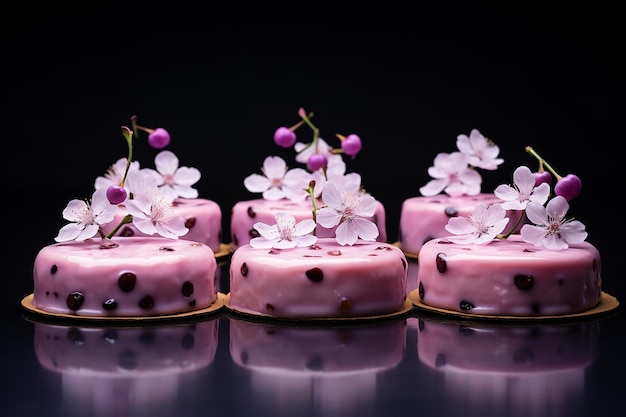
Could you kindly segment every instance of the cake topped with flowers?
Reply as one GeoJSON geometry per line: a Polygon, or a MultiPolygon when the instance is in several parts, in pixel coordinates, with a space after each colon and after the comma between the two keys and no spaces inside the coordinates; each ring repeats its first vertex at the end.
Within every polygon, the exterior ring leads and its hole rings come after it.
{"type": "Polygon", "coordinates": [[[525,150],[539,161],[539,169],[533,172],[528,166],[520,166],[513,171],[513,184],[502,184],[493,189],[497,202],[479,203],[468,216],[451,217],[445,227],[448,235],[425,242],[420,251],[418,266],[418,288],[411,293],[412,300],[417,306],[445,313],[467,315],[475,317],[520,318],[562,318],[607,311],[617,306],[617,300],[602,292],[601,259],[599,251],[587,240],[588,234],[583,223],[568,216],[571,201],[581,193],[582,183],[576,174],[560,175],[530,146],[525,150]],[[506,216],[509,210],[519,214],[515,221],[506,216]],[[557,183],[552,187],[554,177],[557,183]]]}
{"type": "MultiPolygon", "coordinates": [[[[217,263],[214,251],[204,242],[183,238],[200,223],[205,228],[205,217],[216,216],[209,209],[207,213],[196,211],[193,218],[189,217],[188,202],[197,196],[197,191],[191,187],[201,176],[196,168],[179,167],[176,154],[162,149],[155,159],[156,169],[140,168],[138,161],[133,160],[133,139],[139,129],[149,129],[137,126],[133,117],[134,131],[124,125],[121,130],[128,147],[128,157],[119,160],[95,181],[95,189],[88,199],[72,199],[61,213],[67,222],[53,240],[57,242],[41,249],[35,259],[33,271],[34,293],[21,302],[27,309],[40,314],[90,318],[141,318],[191,314],[216,308],[218,299],[216,277],[217,263]]],[[[163,127],[155,130],[150,129],[148,141],[154,148],[161,149],[170,143],[169,133],[163,127]]],[[[219,234],[219,229],[208,232],[219,234]]]]}
{"type": "MultiPolygon", "coordinates": [[[[239,201],[231,208],[231,251],[246,244],[259,235],[254,226],[257,223],[274,223],[276,213],[289,213],[298,221],[311,218],[312,206],[322,207],[324,203],[322,193],[327,184],[335,179],[349,182],[348,187],[358,189],[364,197],[370,195],[363,190],[361,182],[361,175],[355,172],[346,173],[347,167],[343,157],[356,158],[362,148],[361,138],[357,134],[336,135],[340,143],[340,147],[333,147],[321,137],[319,130],[312,120],[314,115],[301,108],[298,112],[299,122],[290,127],[281,126],[274,132],[274,143],[283,148],[293,148],[296,153],[295,160],[300,166],[290,167],[282,157],[275,155],[265,156],[260,172],[255,172],[244,178],[244,185],[249,192],[261,194],[261,198],[239,201]],[[311,140],[307,142],[299,141],[295,131],[308,127],[311,133],[311,140]]],[[[358,216],[370,221],[376,225],[376,230],[370,227],[369,233],[377,233],[376,240],[380,242],[387,242],[385,207],[379,200],[365,198],[371,204],[354,206],[359,210],[358,216]]],[[[334,237],[334,226],[325,221],[319,224],[316,231],[317,237],[334,237]]]]}
{"type": "MultiPolygon", "coordinates": [[[[273,209],[271,221],[264,221],[252,215],[254,232],[246,244],[239,244],[233,253],[230,266],[230,292],[227,297],[226,307],[235,312],[278,319],[308,320],[313,319],[361,319],[406,313],[411,307],[407,298],[406,283],[408,264],[402,251],[393,245],[380,241],[380,224],[375,214],[381,205],[361,187],[361,175],[345,172],[345,164],[336,158],[341,152],[329,151],[326,145],[320,145],[319,133],[311,121],[311,116],[301,109],[299,114],[304,122],[313,128],[314,140],[308,144],[295,144],[299,159],[307,162],[308,170],[296,168],[288,173],[281,161],[271,158],[264,166],[265,179],[256,173],[246,179],[248,186],[257,185],[256,190],[275,197],[288,194],[297,196],[301,212],[290,210],[291,205],[282,205],[284,198],[268,201],[280,201],[273,209]],[[270,178],[283,178],[290,186],[271,191],[272,184],[283,184],[270,178]]],[[[342,143],[346,143],[343,153],[354,155],[361,150],[362,142],[346,136],[342,143]]],[[[288,135],[283,128],[276,133],[277,143],[294,144],[294,137],[290,135],[288,141],[282,139],[288,135]]]]}
{"type": "MultiPolygon", "coordinates": [[[[499,157],[500,150],[493,140],[486,137],[477,129],[472,129],[469,135],[459,134],[456,141],[457,150],[449,153],[441,152],[436,155],[432,165],[428,169],[428,174],[433,178],[419,189],[421,195],[409,198],[403,201],[400,214],[398,246],[411,258],[417,257],[423,244],[431,239],[447,235],[445,227],[451,217],[466,216],[471,213],[478,204],[489,204],[499,200],[493,193],[483,192],[481,170],[494,171],[505,161],[499,157]]],[[[519,220],[518,213],[511,211],[506,214],[514,220],[519,220]]]]}

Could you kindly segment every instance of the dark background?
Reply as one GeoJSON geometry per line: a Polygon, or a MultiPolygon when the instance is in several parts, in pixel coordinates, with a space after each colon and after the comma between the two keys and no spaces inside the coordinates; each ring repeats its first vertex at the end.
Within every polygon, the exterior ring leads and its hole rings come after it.
{"type": "MultiPolygon", "coordinates": [[[[19,251],[21,289],[29,292],[31,263],[39,248],[50,243],[64,222],[60,213],[70,199],[90,196],[95,178],[127,151],[120,129],[135,114],[143,126],[167,128],[173,138],[169,148],[179,156],[181,165],[199,167],[203,176],[197,186],[202,197],[217,201],[223,209],[225,243],[229,241],[229,211],[236,200],[258,198],[243,187],[243,177],[258,171],[266,155],[279,154],[296,167],[293,150],[286,151],[272,143],[275,128],[296,123],[298,107],[315,112],[314,121],[329,144],[338,145],[334,133],[359,133],[365,146],[356,159],[347,161],[349,171],[361,172],[365,188],[386,206],[389,241],[395,241],[402,200],[419,194],[418,188],[430,179],[426,172],[437,152],[454,152],[456,136],[476,128],[499,145],[505,162],[497,171],[483,171],[483,191],[490,192],[498,184],[511,182],[513,169],[524,163],[535,170],[537,162],[523,151],[530,144],[563,175],[573,171],[584,181],[581,195],[572,202],[569,214],[586,224],[590,240],[603,252],[605,291],[624,295],[619,259],[623,246],[618,240],[623,212],[621,205],[624,94],[623,31],[617,10],[600,5],[554,10],[499,5],[492,7],[446,5],[442,7],[377,1],[327,6],[316,3],[277,4],[268,2],[216,2],[200,6],[75,6],[22,4],[1,17],[2,140],[4,161],[4,213],[11,218],[6,236],[22,244],[4,252],[12,258],[19,251]]],[[[152,166],[155,151],[147,146],[144,134],[136,141],[135,156],[144,166],[152,166]]],[[[298,132],[303,141],[311,137],[305,128],[298,132]]]]}
{"type": "MultiPolygon", "coordinates": [[[[454,152],[456,136],[476,128],[499,145],[505,162],[497,171],[483,172],[483,192],[512,180],[512,171],[521,164],[537,167],[523,147],[530,144],[563,175],[574,171],[584,182],[581,195],[571,202],[570,215],[586,224],[589,239],[602,252],[603,290],[625,302],[626,286],[621,265],[624,254],[623,164],[624,132],[624,27],[620,10],[595,2],[559,9],[502,4],[490,7],[449,3],[371,2],[335,2],[334,7],[316,2],[252,2],[206,2],[198,5],[114,6],[17,3],[0,13],[1,130],[3,166],[3,270],[0,310],[3,319],[0,367],[5,374],[0,403],[1,415],[54,415],[63,399],[60,375],[45,371],[34,358],[32,324],[23,318],[19,300],[32,291],[32,265],[39,248],[49,244],[65,222],[61,214],[69,199],[90,197],[95,179],[127,151],[119,129],[137,115],[142,126],[167,128],[173,138],[169,148],[179,156],[181,164],[199,168],[203,176],[197,185],[201,196],[219,202],[223,212],[224,242],[229,242],[229,210],[237,200],[255,198],[243,185],[244,177],[258,171],[266,155],[279,154],[295,167],[294,153],[276,147],[271,137],[278,126],[295,124],[299,107],[316,113],[314,120],[326,141],[337,146],[334,133],[359,133],[365,147],[355,160],[348,161],[348,170],[362,173],[364,186],[386,206],[388,239],[395,242],[402,200],[419,194],[418,188],[430,179],[426,172],[437,152],[454,152]]],[[[621,312],[602,321],[598,360],[586,371],[586,390],[562,401],[577,415],[617,414],[623,407],[625,318],[621,312]]],[[[467,416],[472,413],[441,390],[442,381],[431,372],[416,372],[415,333],[411,335],[406,362],[378,387],[384,410],[409,410],[441,416],[443,403],[467,416]]],[[[218,359],[212,366],[215,377],[181,394],[179,410],[250,409],[251,413],[264,413],[245,401],[248,377],[230,361],[224,318],[218,359]]],[[[147,146],[144,134],[136,141],[135,156],[144,166],[152,166],[155,151],[147,146]]],[[[480,415],[497,413],[486,406],[480,415]]],[[[299,132],[303,140],[309,137],[306,129],[299,132]]],[[[80,404],[68,404],[80,414],[80,404]]]]}

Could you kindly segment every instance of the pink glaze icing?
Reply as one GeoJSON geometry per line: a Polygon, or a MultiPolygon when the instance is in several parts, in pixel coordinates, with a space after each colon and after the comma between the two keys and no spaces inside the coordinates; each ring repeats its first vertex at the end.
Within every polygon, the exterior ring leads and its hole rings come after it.
{"type": "Polygon", "coordinates": [[[507,239],[495,240],[486,245],[455,244],[441,238],[427,242],[420,250],[417,276],[419,296],[423,303],[440,308],[470,314],[525,316],[558,315],[577,313],[590,309],[597,305],[601,297],[601,261],[599,251],[588,242],[572,245],[567,250],[555,251],[524,242],[519,235],[512,235],[507,239]]]}
{"type": "Polygon", "coordinates": [[[406,345],[406,319],[401,319],[376,325],[343,328],[276,325],[232,319],[230,323],[230,353],[233,360],[237,365],[262,373],[288,374],[305,376],[319,375],[319,376],[390,369],[398,365],[403,358],[406,345]]]}
{"type": "MultiPolygon", "coordinates": [[[[215,252],[219,252],[222,239],[222,215],[220,206],[214,201],[200,198],[192,199],[177,198],[174,202],[173,207],[174,211],[177,215],[182,217],[189,230],[188,233],[180,237],[180,239],[195,241],[206,244],[215,252]]],[[[113,221],[103,227],[104,234],[109,234],[119,223],[128,212],[121,205],[113,221]]],[[[141,232],[132,224],[127,224],[122,226],[116,235],[119,236],[147,236],[141,232]]]]}
{"type": "MultiPolygon", "coordinates": [[[[231,237],[233,248],[239,247],[249,243],[252,237],[257,237],[258,233],[253,227],[255,223],[260,222],[272,225],[276,223],[275,215],[280,212],[287,213],[293,215],[297,221],[312,218],[312,205],[309,199],[302,202],[293,202],[287,199],[273,201],[261,199],[253,199],[255,200],[239,201],[231,208],[231,237]]],[[[377,241],[382,242],[387,242],[386,221],[386,216],[383,204],[377,200],[375,215],[367,219],[377,224],[379,232],[377,241]]],[[[328,237],[335,237],[334,229],[327,229],[317,225],[317,236],[321,238],[328,237]]],[[[322,207],[323,203],[318,202],[318,207],[322,207]]]]}
{"type": "Polygon", "coordinates": [[[523,374],[533,372],[550,372],[572,368],[582,369],[592,364],[597,356],[597,349],[599,329],[597,322],[545,325],[540,326],[534,325],[514,326],[465,323],[419,319],[417,350],[420,361],[431,368],[449,372],[461,372],[467,376],[471,373],[523,374]]]}
{"type": "MultiPolygon", "coordinates": [[[[465,196],[453,197],[446,195],[438,195],[430,197],[420,196],[407,199],[402,203],[399,226],[399,241],[401,249],[408,253],[417,255],[425,242],[431,239],[450,235],[444,228],[450,218],[455,216],[468,217],[479,203],[501,203],[502,201],[493,194],[482,193],[475,196],[465,196]]],[[[507,227],[513,227],[521,215],[521,211],[513,211],[509,210],[506,215],[511,219],[507,227]]]]}
{"type": "Polygon", "coordinates": [[[132,327],[91,326],[87,327],[56,325],[40,323],[35,323],[34,332],[34,348],[38,360],[43,367],[49,370],[66,374],[74,374],[126,377],[145,375],[149,376],[185,373],[203,368],[213,362],[217,350],[218,340],[218,319],[195,323],[193,326],[183,325],[132,327]]]}
{"type": "Polygon", "coordinates": [[[248,245],[240,246],[232,255],[230,267],[230,307],[244,312],[286,318],[300,318],[359,317],[395,313],[402,309],[406,296],[407,260],[400,249],[388,243],[358,241],[352,246],[341,246],[332,238],[319,238],[316,244],[309,247],[280,250],[256,249],[248,245]]]}
{"type": "Polygon", "coordinates": [[[100,240],[74,241],[49,245],[40,250],[34,262],[34,288],[33,303],[36,308],[52,313],[86,316],[148,316],[174,314],[202,309],[211,305],[217,298],[217,263],[213,251],[205,244],[180,239],[176,240],[159,237],[116,237],[113,241],[120,246],[108,249],[100,249],[100,240]]]}

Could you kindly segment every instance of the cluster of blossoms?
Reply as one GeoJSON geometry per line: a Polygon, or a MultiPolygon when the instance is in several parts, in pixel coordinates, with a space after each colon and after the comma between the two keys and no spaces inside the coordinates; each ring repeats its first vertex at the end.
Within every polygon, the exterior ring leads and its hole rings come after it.
{"type": "Polygon", "coordinates": [[[513,174],[514,186],[502,184],[495,188],[494,195],[504,202],[497,204],[479,204],[468,218],[462,217],[451,218],[446,226],[446,230],[454,235],[448,238],[453,242],[462,243],[487,244],[495,239],[507,238],[518,228],[525,216],[531,223],[523,224],[519,232],[523,240],[536,246],[543,246],[552,250],[563,250],[574,244],[583,242],[587,237],[584,224],[578,221],[566,218],[569,202],[580,193],[582,184],[578,176],[572,174],[562,177],[542,158],[529,146],[525,150],[539,161],[539,170],[535,172],[525,166],[518,167],[513,174]],[[510,219],[506,217],[506,210],[518,210],[523,212],[518,221],[508,232],[503,233],[510,219]],[[553,175],[557,181],[553,191],[551,187],[553,175]]]}
{"type": "Polygon", "coordinates": [[[334,148],[321,138],[319,130],[311,121],[313,115],[300,108],[298,114],[301,120],[291,127],[280,126],[274,133],[274,140],[277,145],[286,148],[294,147],[296,154],[296,161],[306,165],[306,169],[302,168],[289,169],[286,162],[280,156],[269,156],[265,158],[261,174],[254,173],[244,179],[244,185],[251,192],[262,193],[264,199],[269,200],[287,199],[296,202],[301,202],[309,199],[312,206],[312,219],[305,219],[296,224],[296,219],[290,214],[284,213],[276,214],[276,225],[260,223],[253,225],[261,236],[250,240],[251,247],[260,248],[278,248],[283,249],[310,245],[316,242],[315,230],[317,224],[327,228],[336,227],[335,234],[338,243],[342,245],[353,245],[358,239],[375,241],[379,233],[376,224],[367,219],[375,214],[376,200],[362,189],[360,175],[356,173],[346,173],[346,165],[342,157],[342,153],[355,158],[362,148],[362,143],[358,134],[336,135],[341,143],[341,148],[334,148]],[[298,141],[296,131],[305,124],[313,131],[313,139],[306,143],[298,141]]]}
{"type": "Polygon", "coordinates": [[[199,192],[192,187],[200,178],[200,171],[195,168],[180,166],[177,156],[169,150],[162,150],[155,157],[155,169],[141,168],[139,162],[133,160],[133,135],[140,130],[149,133],[148,142],[154,149],[162,149],[170,143],[169,133],[164,128],[150,129],[137,125],[136,117],[132,117],[132,124],[134,131],[123,125],[121,129],[128,146],[128,156],[120,159],[110,166],[104,175],[96,178],[94,186],[95,190],[90,199],[82,200],[77,199],[71,200],[63,211],[63,217],[71,223],[62,227],[55,238],[57,242],[91,239],[97,235],[102,238],[101,247],[113,247],[117,246],[111,239],[123,225],[131,223],[141,232],[148,235],[158,234],[165,237],[175,239],[186,234],[188,230],[182,219],[173,212],[173,201],[178,198],[196,198],[199,192]],[[125,210],[126,214],[121,220],[107,235],[104,231],[105,226],[112,222],[120,209],[125,210]]]}
{"type": "Polygon", "coordinates": [[[458,151],[447,153],[440,153],[436,155],[432,166],[428,168],[428,173],[433,179],[419,189],[422,196],[432,196],[444,192],[450,196],[477,195],[481,190],[482,177],[476,168],[488,170],[495,170],[504,160],[498,157],[500,149],[494,142],[482,135],[478,129],[472,129],[469,136],[462,134],[458,135],[456,143],[458,151]]]}

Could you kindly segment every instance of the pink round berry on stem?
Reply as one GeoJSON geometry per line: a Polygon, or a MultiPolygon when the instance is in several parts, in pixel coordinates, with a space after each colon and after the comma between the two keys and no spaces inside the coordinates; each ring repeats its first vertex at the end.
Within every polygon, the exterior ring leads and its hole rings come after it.
{"type": "Polygon", "coordinates": [[[362,143],[360,137],[355,134],[350,134],[341,141],[341,146],[344,152],[345,153],[353,158],[359,153],[362,147],[362,143]]]}
{"type": "Polygon", "coordinates": [[[170,136],[166,129],[160,128],[156,128],[149,134],[148,141],[152,147],[157,149],[161,149],[169,145],[170,141],[170,136]]]}
{"type": "Polygon", "coordinates": [[[118,185],[112,185],[107,188],[106,195],[110,203],[116,205],[121,203],[125,201],[127,196],[127,192],[124,188],[118,185]]]}
{"type": "Polygon", "coordinates": [[[311,172],[316,171],[321,168],[326,167],[328,163],[327,157],[325,155],[319,154],[313,154],[308,158],[307,163],[307,167],[311,172]]]}
{"type": "Polygon", "coordinates": [[[276,144],[284,148],[288,148],[294,145],[296,141],[296,134],[290,129],[286,127],[282,126],[277,129],[274,134],[274,140],[276,144]]]}
{"type": "Polygon", "coordinates": [[[534,172],[533,174],[535,178],[535,185],[536,187],[543,183],[547,183],[549,185],[553,184],[552,183],[552,175],[547,171],[543,171],[539,172],[534,172]]]}
{"type": "Polygon", "coordinates": [[[555,194],[563,197],[568,201],[570,201],[577,196],[578,196],[581,190],[582,186],[581,180],[574,174],[569,174],[564,177],[560,178],[555,186],[555,194]]]}

